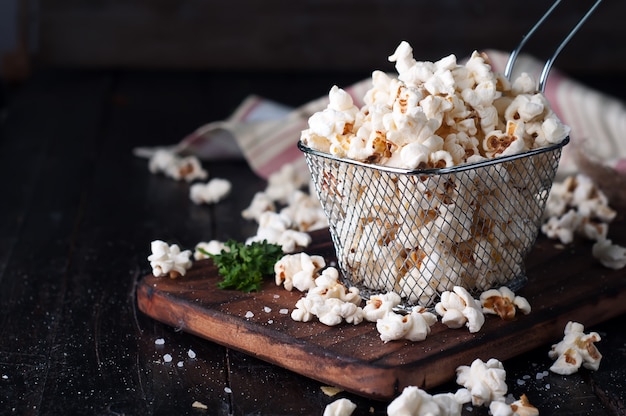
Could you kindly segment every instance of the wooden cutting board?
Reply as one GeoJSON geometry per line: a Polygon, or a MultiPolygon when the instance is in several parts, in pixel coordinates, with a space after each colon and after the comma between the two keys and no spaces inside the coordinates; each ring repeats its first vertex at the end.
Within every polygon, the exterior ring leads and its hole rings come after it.
{"type": "MultiPolygon", "coordinates": [[[[540,236],[527,261],[528,284],[517,293],[529,299],[533,311],[528,315],[519,315],[514,321],[506,321],[489,314],[480,332],[471,335],[467,329],[449,329],[438,321],[432,328],[432,333],[422,342],[396,341],[383,344],[373,323],[328,327],[318,322],[301,323],[292,320],[290,314],[297,300],[304,295],[296,291],[290,292],[267,281],[260,292],[248,294],[217,289],[216,284],[220,279],[211,260],[197,261],[186,276],[175,280],[149,275],[141,280],[137,289],[137,302],[141,311],[159,321],[320,381],[366,397],[388,400],[396,396],[405,386],[414,385],[427,389],[454,379],[456,367],[469,364],[476,358],[504,360],[544,345],[547,354],[551,344],[562,340],[565,324],[572,319],[588,327],[626,312],[626,270],[608,270],[591,257],[591,242],[579,242],[565,248],[540,236]]],[[[322,254],[329,260],[335,258],[328,230],[313,233],[314,243],[305,251],[310,254],[322,254]]],[[[611,235],[626,236],[626,222],[622,219],[611,224],[611,235]]]]}

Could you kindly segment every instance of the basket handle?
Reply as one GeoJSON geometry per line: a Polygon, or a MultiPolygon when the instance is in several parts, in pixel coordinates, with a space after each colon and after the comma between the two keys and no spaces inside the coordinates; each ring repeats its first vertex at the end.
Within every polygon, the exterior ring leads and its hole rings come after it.
{"type": "MultiPolygon", "coordinates": [[[[581,18],[575,26],[567,35],[558,46],[550,58],[545,63],[539,79],[538,90],[544,92],[547,79],[552,66],[557,57],[574,35],[597,8],[603,0],[597,0],[581,18]]],[[[504,71],[504,76],[510,80],[512,70],[519,53],[527,41],[544,22],[559,4],[563,0],[556,0],[547,11],[524,36],[516,48],[511,52],[504,71]]]]}

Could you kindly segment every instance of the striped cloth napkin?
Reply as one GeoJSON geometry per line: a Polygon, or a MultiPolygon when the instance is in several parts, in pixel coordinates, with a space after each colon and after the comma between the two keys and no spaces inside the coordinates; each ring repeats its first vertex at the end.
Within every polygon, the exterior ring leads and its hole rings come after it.
{"type": "MultiPolygon", "coordinates": [[[[329,98],[325,96],[293,109],[258,96],[249,96],[227,120],[211,122],[197,129],[171,149],[184,154],[192,154],[205,159],[245,158],[254,172],[265,178],[287,163],[292,163],[305,170],[304,156],[296,147],[301,131],[307,128],[308,119],[312,114],[325,108],[329,98]]],[[[599,92],[565,76],[556,70],[552,70],[546,84],[545,93],[555,112],[571,129],[570,142],[564,149],[559,169],[559,175],[566,175],[596,166],[619,172],[626,176],[626,107],[624,103],[613,97],[599,92]]],[[[529,55],[520,55],[517,60],[513,76],[524,71],[531,74],[537,79],[544,64],[529,55]]],[[[367,79],[343,88],[351,95],[356,106],[362,106],[365,92],[371,88],[371,80],[367,79]]],[[[491,50],[486,52],[490,58],[494,71],[503,72],[509,53],[491,50]]],[[[154,149],[140,148],[134,152],[140,156],[150,156],[154,149]]]]}

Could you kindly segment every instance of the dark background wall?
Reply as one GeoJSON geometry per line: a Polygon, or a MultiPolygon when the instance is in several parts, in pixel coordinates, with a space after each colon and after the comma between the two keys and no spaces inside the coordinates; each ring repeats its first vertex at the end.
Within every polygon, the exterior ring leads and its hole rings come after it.
{"type": "MultiPolygon", "coordinates": [[[[236,0],[220,1],[198,0],[8,0],[19,4],[19,30],[30,64],[63,67],[181,69],[332,71],[367,71],[387,66],[386,58],[402,39],[411,42],[418,60],[434,60],[451,53],[466,57],[473,49],[495,48],[509,51],[515,47],[523,35],[553,2],[542,0],[511,1],[503,0],[303,0],[295,1],[273,0],[236,0]]],[[[605,0],[559,58],[557,67],[571,73],[626,72],[626,0],[605,0]]],[[[553,17],[528,46],[528,51],[541,58],[547,57],[562,37],[593,2],[588,0],[562,1],[553,17]]]]}

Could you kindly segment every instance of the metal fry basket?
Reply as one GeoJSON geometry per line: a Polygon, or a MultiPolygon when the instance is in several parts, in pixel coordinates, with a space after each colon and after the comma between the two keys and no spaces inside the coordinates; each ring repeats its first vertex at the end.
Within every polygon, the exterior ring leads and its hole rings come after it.
{"type": "Polygon", "coordinates": [[[541,223],[542,215],[566,139],[561,143],[516,155],[491,159],[482,162],[440,169],[410,170],[374,165],[337,157],[311,149],[300,142],[297,147],[304,153],[318,197],[329,220],[330,232],[345,284],[358,287],[364,296],[394,291],[402,296],[404,307],[420,306],[431,307],[438,301],[440,293],[459,285],[474,293],[505,285],[515,290],[526,283],[524,260],[535,242],[541,223]]]}

